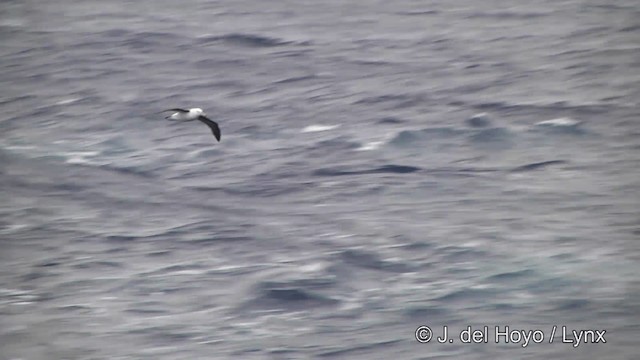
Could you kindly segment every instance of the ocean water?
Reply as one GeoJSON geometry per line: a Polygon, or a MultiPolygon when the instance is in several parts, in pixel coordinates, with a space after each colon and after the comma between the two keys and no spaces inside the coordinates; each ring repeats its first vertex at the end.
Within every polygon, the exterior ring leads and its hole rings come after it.
{"type": "Polygon", "coordinates": [[[108,0],[4,1],[0,3],[0,360],[75,359],[521,359],[636,359],[640,322],[640,121],[640,7],[636,1],[569,0],[513,1],[362,1],[256,0],[128,1],[108,0]],[[202,107],[223,129],[220,144],[202,123],[168,123],[158,111],[174,107],[202,107]],[[429,343],[416,341],[416,328],[429,325],[434,335],[429,343]],[[485,330],[478,343],[464,342],[463,330],[485,330]],[[437,342],[446,325],[451,341],[437,342]],[[579,344],[571,330],[587,331],[579,344]]]}

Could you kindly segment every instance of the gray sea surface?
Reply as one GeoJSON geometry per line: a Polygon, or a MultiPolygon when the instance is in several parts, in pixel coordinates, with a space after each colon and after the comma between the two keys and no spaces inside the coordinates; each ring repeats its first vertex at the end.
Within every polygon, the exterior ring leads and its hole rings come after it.
{"type": "Polygon", "coordinates": [[[169,0],[2,0],[0,12],[0,360],[91,359],[637,359],[640,328],[640,4],[635,0],[445,1],[169,0]],[[219,144],[204,124],[168,122],[157,112],[172,107],[201,107],[223,130],[219,144]],[[434,334],[429,343],[416,341],[416,329],[427,325],[434,334]],[[477,344],[465,336],[480,330],[477,344]],[[450,339],[438,343],[446,325],[450,339]]]}

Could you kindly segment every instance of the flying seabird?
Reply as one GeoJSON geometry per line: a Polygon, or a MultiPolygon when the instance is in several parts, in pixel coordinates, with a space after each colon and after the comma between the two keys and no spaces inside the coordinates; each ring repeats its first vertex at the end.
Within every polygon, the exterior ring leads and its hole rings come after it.
{"type": "Polygon", "coordinates": [[[219,142],[221,138],[221,132],[217,123],[209,119],[201,108],[194,108],[187,110],[179,108],[173,108],[171,109],[163,110],[162,112],[170,111],[174,114],[165,117],[165,119],[176,121],[183,121],[183,122],[196,120],[196,119],[204,123],[211,129],[213,134],[219,142]]]}

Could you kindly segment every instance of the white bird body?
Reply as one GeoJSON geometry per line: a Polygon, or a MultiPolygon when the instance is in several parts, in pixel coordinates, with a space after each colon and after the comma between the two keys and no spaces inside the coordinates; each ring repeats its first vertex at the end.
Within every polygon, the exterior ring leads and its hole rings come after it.
{"type": "Polygon", "coordinates": [[[163,112],[170,111],[174,113],[164,118],[173,121],[187,121],[198,120],[204,123],[211,129],[214,136],[220,142],[221,134],[219,127],[217,123],[207,118],[205,112],[200,108],[194,108],[187,110],[179,108],[175,108],[162,111],[163,112]]]}
{"type": "MultiPolygon", "coordinates": [[[[178,111],[174,112],[173,114],[167,117],[167,119],[179,121],[188,121],[195,120],[200,116],[206,116],[206,115],[202,109],[198,108],[193,108],[186,111],[188,112],[178,111]]],[[[176,109],[171,109],[168,111],[174,111],[178,109],[176,109]]]]}

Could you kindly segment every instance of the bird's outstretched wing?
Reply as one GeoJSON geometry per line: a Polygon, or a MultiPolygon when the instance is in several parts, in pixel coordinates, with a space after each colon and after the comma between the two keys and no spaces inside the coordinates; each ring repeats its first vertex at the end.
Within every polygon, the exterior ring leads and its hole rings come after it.
{"type": "Polygon", "coordinates": [[[179,108],[173,108],[171,109],[167,109],[160,112],[160,113],[169,111],[176,112],[187,113],[190,111],[188,110],[187,110],[179,108]]]}
{"type": "Polygon", "coordinates": [[[202,115],[198,117],[198,121],[199,120],[204,123],[211,129],[213,134],[218,141],[220,141],[221,137],[221,132],[217,123],[202,115]]]}

